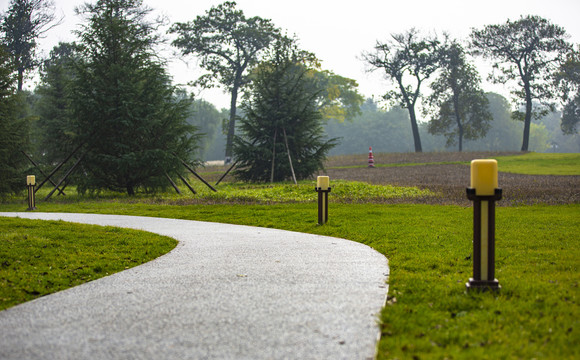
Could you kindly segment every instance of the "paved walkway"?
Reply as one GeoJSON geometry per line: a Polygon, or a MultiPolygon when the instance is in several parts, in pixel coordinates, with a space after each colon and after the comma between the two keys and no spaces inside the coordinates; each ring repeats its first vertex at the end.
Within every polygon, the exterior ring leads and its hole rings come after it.
{"type": "Polygon", "coordinates": [[[350,359],[373,359],[379,333],[377,321],[387,293],[386,278],[389,271],[386,258],[365,245],[341,239],[270,229],[182,220],[108,215],[35,213],[0,213],[0,216],[18,216],[23,218],[48,219],[140,229],[172,237],[180,241],[178,246],[168,254],[143,265],[5,310],[0,312],[0,359],[350,359]]]}

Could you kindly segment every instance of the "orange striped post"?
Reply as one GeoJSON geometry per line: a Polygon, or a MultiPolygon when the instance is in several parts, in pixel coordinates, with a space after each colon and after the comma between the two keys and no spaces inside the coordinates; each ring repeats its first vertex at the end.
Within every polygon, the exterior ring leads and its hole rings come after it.
{"type": "Polygon", "coordinates": [[[471,186],[466,189],[468,199],[474,201],[474,214],[473,227],[474,231],[473,244],[473,276],[466,285],[468,291],[473,290],[485,291],[490,290],[498,291],[501,287],[497,279],[495,279],[495,201],[500,200],[502,196],[502,191],[498,186],[498,174],[497,161],[492,159],[487,159],[483,160],[473,160],[471,163],[471,186]]]}
{"type": "Polygon", "coordinates": [[[369,168],[374,168],[374,159],[372,149],[372,147],[369,147],[368,165],[369,168]]]}

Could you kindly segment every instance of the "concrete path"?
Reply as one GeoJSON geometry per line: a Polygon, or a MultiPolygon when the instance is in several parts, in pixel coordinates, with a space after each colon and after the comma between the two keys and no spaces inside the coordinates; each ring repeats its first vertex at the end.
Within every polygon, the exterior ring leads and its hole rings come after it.
{"type": "Polygon", "coordinates": [[[364,245],[342,239],[270,229],[182,220],[108,215],[41,213],[0,213],[1,216],[57,220],[140,229],[172,237],[180,241],[172,252],[146,264],[5,310],[0,312],[0,359],[350,359],[373,359],[379,333],[377,321],[387,293],[386,279],[389,271],[386,257],[364,245]]]}

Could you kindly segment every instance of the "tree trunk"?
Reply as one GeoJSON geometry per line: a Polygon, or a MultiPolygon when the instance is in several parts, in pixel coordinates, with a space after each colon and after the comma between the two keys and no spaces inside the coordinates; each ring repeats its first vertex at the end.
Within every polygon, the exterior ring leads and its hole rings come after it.
{"type": "Polygon", "coordinates": [[[410,117],[413,136],[414,142],[415,152],[422,152],[422,148],[419,130],[416,118],[414,106],[408,106],[408,109],[410,117]]]}
{"type": "Polygon", "coordinates": [[[462,152],[463,146],[462,147],[463,135],[463,127],[461,126],[459,126],[458,132],[459,132],[458,149],[459,152],[462,152]]]}
{"type": "Polygon", "coordinates": [[[225,160],[225,165],[229,164],[232,160],[233,152],[233,141],[235,133],[235,127],[236,113],[238,92],[240,87],[242,83],[242,72],[238,71],[232,87],[231,97],[230,112],[230,116],[228,130],[226,145],[225,160]]]}
{"type": "Polygon", "coordinates": [[[233,150],[233,140],[235,133],[235,128],[236,106],[238,93],[238,89],[235,85],[232,89],[230,111],[230,116],[229,120],[227,138],[225,156],[225,163],[226,165],[230,163],[232,158],[233,150]]]}
{"type": "Polygon", "coordinates": [[[23,81],[24,73],[24,69],[20,68],[19,68],[17,72],[17,90],[18,92],[22,92],[23,88],[23,81]]]}
{"type": "Polygon", "coordinates": [[[127,192],[129,196],[134,196],[135,194],[134,187],[131,185],[127,184],[126,187],[127,192]]]}
{"type": "Polygon", "coordinates": [[[531,123],[532,113],[532,102],[530,86],[529,82],[525,82],[524,85],[526,104],[526,111],[524,121],[524,128],[523,141],[521,151],[528,151],[529,145],[529,140],[531,123]]]}
{"type": "Polygon", "coordinates": [[[463,136],[464,130],[461,121],[461,117],[459,113],[459,100],[458,96],[454,94],[453,98],[454,106],[454,113],[456,121],[458,128],[458,152],[462,152],[463,145],[462,147],[463,136]]]}

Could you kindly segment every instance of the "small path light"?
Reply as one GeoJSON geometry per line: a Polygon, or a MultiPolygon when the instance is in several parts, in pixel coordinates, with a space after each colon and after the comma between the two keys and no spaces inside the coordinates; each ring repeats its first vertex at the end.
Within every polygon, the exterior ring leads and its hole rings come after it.
{"type": "Polygon", "coordinates": [[[473,160],[471,163],[471,187],[466,189],[468,199],[474,201],[474,217],[473,226],[474,230],[473,245],[473,276],[466,285],[468,291],[473,290],[499,290],[501,287],[497,279],[495,279],[495,201],[500,200],[502,196],[502,191],[498,186],[498,170],[497,161],[492,159],[486,159],[484,160],[473,160]]]}
{"type": "Polygon", "coordinates": [[[331,190],[329,183],[329,176],[317,176],[317,185],[315,189],[318,193],[318,224],[321,225],[325,224],[328,220],[328,194],[331,190]]]}
{"type": "Polygon", "coordinates": [[[27,178],[28,199],[28,207],[27,211],[31,211],[36,210],[35,203],[35,194],[34,189],[36,184],[35,181],[35,176],[30,174],[27,178]]]}

